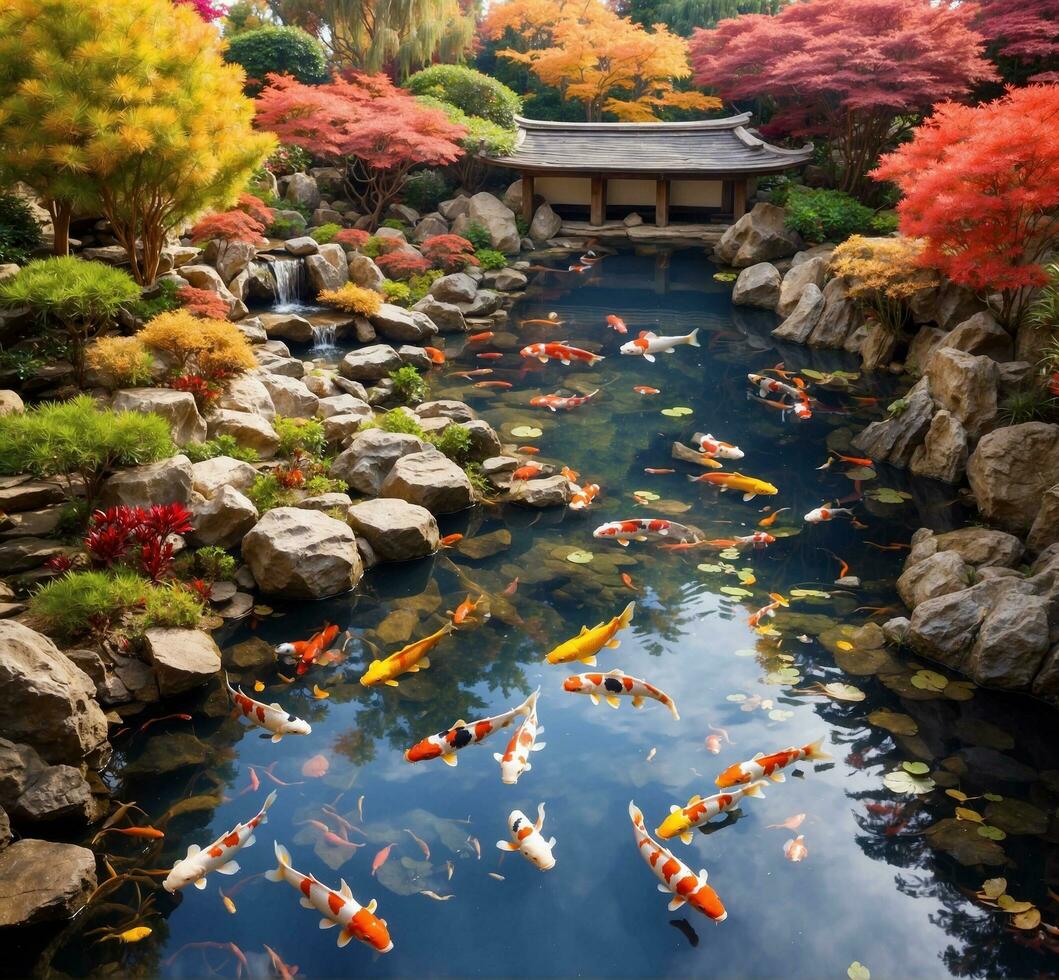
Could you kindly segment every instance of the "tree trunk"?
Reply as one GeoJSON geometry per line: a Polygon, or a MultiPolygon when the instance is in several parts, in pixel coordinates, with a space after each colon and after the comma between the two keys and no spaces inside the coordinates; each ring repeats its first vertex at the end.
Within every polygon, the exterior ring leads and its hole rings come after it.
{"type": "Polygon", "coordinates": [[[52,252],[56,256],[67,256],[69,252],[69,232],[72,215],[72,207],[69,203],[53,201],[49,203],[48,210],[52,218],[54,239],[52,252]]]}

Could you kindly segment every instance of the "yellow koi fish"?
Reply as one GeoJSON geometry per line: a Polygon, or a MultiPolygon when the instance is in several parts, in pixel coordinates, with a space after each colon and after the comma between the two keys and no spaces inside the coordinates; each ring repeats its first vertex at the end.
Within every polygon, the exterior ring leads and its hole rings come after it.
{"type": "Polygon", "coordinates": [[[629,603],[621,614],[592,628],[582,627],[580,634],[560,644],[547,654],[546,659],[548,663],[557,664],[579,661],[589,665],[596,665],[595,654],[604,648],[615,648],[620,645],[620,640],[616,639],[616,634],[631,624],[636,603],[629,603]]]}
{"type": "Polygon", "coordinates": [[[720,487],[722,493],[730,489],[743,492],[743,500],[748,501],[759,495],[771,496],[779,492],[777,487],[765,481],[752,477],[745,476],[737,472],[731,473],[708,473],[693,477],[689,476],[690,481],[708,483],[720,487]]]}
{"type": "Polygon", "coordinates": [[[409,644],[402,649],[383,660],[373,660],[360,679],[360,684],[367,687],[381,684],[394,687],[398,686],[397,676],[407,672],[414,673],[429,667],[430,662],[426,655],[442,638],[455,630],[451,621],[434,633],[422,639],[409,644]]]}

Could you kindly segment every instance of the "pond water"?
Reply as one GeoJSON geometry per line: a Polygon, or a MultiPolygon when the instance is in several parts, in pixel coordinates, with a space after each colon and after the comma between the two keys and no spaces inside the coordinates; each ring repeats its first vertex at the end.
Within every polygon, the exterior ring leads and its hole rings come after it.
{"type": "Polygon", "coordinates": [[[899,605],[892,586],[906,551],[874,547],[905,543],[918,526],[952,527],[962,518],[951,489],[917,484],[886,468],[859,484],[845,475],[853,463],[821,464],[896,395],[892,379],[859,379],[813,388],[821,403],[807,422],[748,399],[745,375],[785,361],[787,368],[857,372],[853,359],[771,345],[772,314],[736,309],[700,250],[645,250],[609,255],[586,274],[544,273],[491,342],[448,345],[449,362],[432,377],[434,396],[466,398],[511,444],[539,446],[537,459],[571,466],[603,491],[586,512],[486,507],[442,519],[442,532],[466,537],[427,561],[372,570],[355,593],[322,603],[271,603],[276,613],[229,630],[221,643],[303,640],[329,621],[350,632],[346,658],[285,684],[288,667],[233,675],[312,724],[312,735],[273,744],[232,716],[219,689],[165,711],[196,711],[193,721],[167,720],[119,736],[110,778],[118,800],[135,801],[167,836],[157,843],[107,835],[115,870],[161,869],[252,816],[272,788],[279,796],[237,876],[210,875],[205,891],[187,888],[176,897],[130,882],[103,896],[51,943],[44,968],[70,975],[275,976],[265,943],[302,976],[640,976],[839,977],[857,960],[876,976],[1029,976],[1055,970],[1046,942],[973,897],[986,878],[1006,876],[1010,896],[1036,904],[1051,922],[1047,888],[1057,876],[1054,817],[1059,780],[1054,714],[1037,705],[920,672],[929,666],[881,649],[877,631],[857,631],[899,605]],[[688,906],[671,913],[634,841],[627,804],[635,799],[652,834],[673,805],[716,792],[714,777],[733,762],[820,739],[832,762],[801,763],[688,845],[668,844],[694,871],[705,868],[729,915],[716,925],[688,906]],[[619,711],[563,691],[563,678],[585,667],[542,662],[557,643],[618,613],[631,600],[637,604],[632,625],[598,661],[654,683],[675,698],[680,721],[653,700],[638,712],[624,699],[619,711]],[[539,686],[544,748],[515,786],[503,785],[493,751],[503,752],[510,732],[459,752],[459,766],[404,760],[404,749],[460,719],[477,720],[513,707],[539,686]],[[274,865],[273,838],[290,849],[294,867],[336,888],[343,878],[362,905],[375,898],[396,947],[383,957],[356,942],[341,950],[292,888],[263,878],[274,865]],[[781,507],[772,547],[727,559],[708,549],[674,552],[636,541],[627,550],[591,536],[604,521],[662,514],[719,539],[752,533],[771,507],[781,507]],[[486,592],[492,616],[440,642],[428,670],[402,676],[398,687],[361,688],[357,680],[378,649],[385,655],[443,625],[445,609],[486,592]],[[700,468],[671,459],[671,445],[700,430],[734,443],[746,454],[736,468],[777,485],[779,496],[748,501],[686,478],[700,468]],[[548,873],[497,847],[515,807],[534,817],[542,800],[557,863],[548,873]],[[517,348],[535,340],[567,340],[607,355],[593,368],[522,361],[517,348]],[[617,352],[640,329],[683,335],[695,327],[702,343],[647,362],[617,352]],[[527,405],[533,395],[598,388],[597,401],[555,416],[527,405]],[[861,493],[856,518],[810,527],[801,517],[815,506],[861,493]],[[763,636],[746,622],[774,591],[792,598],[763,636]],[[144,923],[154,932],[137,945],[95,941],[95,930],[144,923]],[[904,781],[934,780],[929,794],[895,793],[883,779],[907,762],[904,781]],[[451,374],[484,366],[512,389],[476,388],[451,374]],[[828,683],[852,685],[863,701],[837,700],[818,691],[828,683]],[[800,833],[809,853],[797,864],[785,858],[784,844],[800,833]],[[557,329],[516,326],[555,311],[565,324],[557,329]],[[631,336],[622,338],[604,324],[611,312],[625,318],[631,336]],[[959,805],[985,816],[986,838],[973,818],[954,821],[959,805]],[[844,563],[860,586],[834,585],[844,563]],[[524,424],[543,430],[533,439],[510,434],[524,424]],[[387,861],[372,874],[373,859],[392,843],[387,861]],[[797,831],[773,826],[802,815],[797,831]]]}

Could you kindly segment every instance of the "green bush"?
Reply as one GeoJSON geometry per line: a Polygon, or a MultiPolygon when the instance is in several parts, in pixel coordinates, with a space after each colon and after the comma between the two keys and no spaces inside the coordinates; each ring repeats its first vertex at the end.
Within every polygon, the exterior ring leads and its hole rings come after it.
{"type": "Polygon", "coordinates": [[[84,366],[84,346],[91,336],[110,325],[123,306],[140,299],[140,288],[128,273],[102,263],[85,261],[74,257],[55,257],[32,261],[11,278],[0,284],[0,307],[29,307],[43,327],[54,323],[66,331],[70,339],[73,359],[79,382],[83,380],[84,366]]]}
{"type": "Polygon", "coordinates": [[[414,73],[405,84],[416,95],[432,96],[456,107],[469,116],[482,117],[502,127],[515,128],[515,116],[521,111],[521,99],[512,89],[488,75],[462,65],[438,64],[414,73]]]}
{"type": "MultiPolygon", "coordinates": [[[[271,238],[283,240],[302,235],[305,231],[305,224],[291,219],[280,217],[274,217],[273,221],[266,230],[266,235],[271,238]]],[[[290,202],[284,202],[285,205],[290,202]]]]}
{"type": "Polygon", "coordinates": [[[498,270],[507,267],[507,261],[504,255],[499,251],[489,248],[481,248],[476,250],[475,255],[480,267],[483,271],[498,270]]]}
{"type": "Polygon", "coordinates": [[[471,450],[471,432],[466,426],[454,422],[440,432],[426,437],[441,452],[459,465],[466,463],[471,450]]]}
{"type": "Polygon", "coordinates": [[[149,298],[142,297],[128,306],[129,311],[140,320],[146,322],[163,313],[174,311],[182,306],[176,295],[180,288],[179,284],[171,279],[161,279],[147,293],[149,298]]]}
{"type": "Polygon", "coordinates": [[[465,154],[451,166],[461,185],[473,191],[481,186],[486,175],[486,161],[483,157],[507,156],[513,150],[517,136],[517,131],[514,126],[506,127],[486,118],[466,113],[461,108],[432,95],[420,95],[417,100],[422,104],[443,112],[450,122],[465,129],[467,134],[459,140],[465,154]]]}
{"type": "Polygon", "coordinates": [[[425,433],[416,418],[409,413],[395,408],[361,425],[361,430],[369,428],[379,428],[385,432],[414,435],[420,438],[425,438],[425,433]]]}
{"type": "Polygon", "coordinates": [[[194,594],[182,585],[174,583],[149,587],[144,596],[144,611],[141,623],[143,629],[156,627],[167,628],[193,628],[198,625],[203,613],[203,602],[194,594]]]}
{"type": "Polygon", "coordinates": [[[300,28],[287,26],[266,26],[238,34],[230,39],[225,54],[225,61],[243,66],[247,76],[247,93],[255,94],[264,86],[266,77],[270,73],[289,75],[306,84],[320,84],[328,80],[327,58],[322,44],[300,28]]]}
{"type": "Polygon", "coordinates": [[[89,395],[82,395],[70,401],[61,403],[45,403],[24,412],[0,416],[0,475],[29,473],[37,477],[63,477],[72,492],[72,477],[79,476],[84,480],[84,495],[90,505],[96,501],[105,475],[116,467],[149,463],[165,458],[175,452],[167,421],[156,414],[100,409],[89,395]]]}
{"type": "Polygon", "coordinates": [[[409,290],[408,305],[413,305],[428,295],[431,287],[436,280],[444,275],[443,271],[438,269],[430,269],[423,273],[412,276],[407,283],[409,290]]]}
{"type": "Polygon", "coordinates": [[[278,507],[290,506],[296,503],[298,498],[296,493],[282,486],[274,474],[259,474],[251,486],[245,493],[261,514],[278,507]]]}
{"type": "Polygon", "coordinates": [[[71,572],[46,584],[30,597],[29,604],[30,614],[48,634],[67,640],[90,634],[105,635],[113,629],[126,613],[140,606],[151,588],[149,583],[134,572],[118,569],[107,571],[81,571],[71,572]]]}
{"type": "Polygon", "coordinates": [[[233,580],[237,565],[235,558],[222,548],[215,546],[207,546],[195,550],[191,555],[191,570],[195,577],[201,578],[211,582],[233,580]]]}
{"type": "Polygon", "coordinates": [[[476,222],[469,222],[461,236],[472,243],[476,251],[483,249],[490,249],[492,246],[492,239],[488,230],[480,224],[476,222]]]}
{"type": "Polygon", "coordinates": [[[326,244],[331,243],[336,235],[342,230],[342,226],[333,222],[329,222],[314,229],[311,234],[313,239],[319,244],[326,244]]]}
{"type": "Polygon", "coordinates": [[[389,303],[401,306],[408,306],[412,305],[411,296],[411,288],[409,284],[393,280],[385,279],[382,284],[382,289],[385,299],[389,303]]]}
{"type": "Polygon", "coordinates": [[[371,258],[377,258],[382,252],[384,247],[382,239],[372,235],[359,249],[361,253],[371,258]]]}
{"type": "Polygon", "coordinates": [[[29,206],[20,198],[13,195],[0,194],[0,263],[25,263],[32,252],[43,245],[41,230],[29,206]]]}
{"type": "Polygon", "coordinates": [[[405,203],[420,212],[425,213],[436,210],[440,202],[447,199],[453,187],[440,170],[425,170],[408,176],[402,188],[402,196],[405,203]]]}
{"type": "Polygon", "coordinates": [[[786,226],[801,235],[807,242],[820,243],[827,241],[840,242],[855,234],[872,234],[875,213],[847,193],[833,190],[793,188],[787,196],[786,209],[786,226]]]}
{"type": "Polygon", "coordinates": [[[407,224],[399,218],[390,218],[384,220],[380,226],[405,233],[409,230],[407,224]]]}
{"type": "Polygon", "coordinates": [[[476,496],[481,497],[489,496],[493,491],[493,486],[484,472],[480,463],[472,462],[463,467],[465,473],[476,496]]]}
{"type": "Polygon", "coordinates": [[[259,454],[255,449],[240,445],[234,436],[225,434],[201,443],[190,443],[182,447],[181,451],[194,463],[221,456],[225,456],[251,463],[259,461],[259,454]]]}
{"type": "Polygon", "coordinates": [[[870,223],[872,232],[877,235],[883,236],[892,234],[898,230],[899,222],[898,217],[895,211],[884,211],[875,213],[870,223]]]}
{"type": "Polygon", "coordinates": [[[331,493],[345,492],[347,488],[343,481],[322,475],[317,475],[307,480],[304,485],[304,489],[310,497],[331,493]]]}
{"type": "Polygon", "coordinates": [[[278,450],[280,454],[289,458],[300,452],[315,456],[322,455],[326,447],[326,439],[322,422],[318,420],[276,416],[273,422],[273,427],[280,439],[278,450]]]}
{"type": "Polygon", "coordinates": [[[429,396],[429,385],[419,373],[417,369],[411,365],[405,365],[400,368],[389,372],[389,377],[393,383],[395,395],[405,404],[412,404],[420,402],[429,396]]]}

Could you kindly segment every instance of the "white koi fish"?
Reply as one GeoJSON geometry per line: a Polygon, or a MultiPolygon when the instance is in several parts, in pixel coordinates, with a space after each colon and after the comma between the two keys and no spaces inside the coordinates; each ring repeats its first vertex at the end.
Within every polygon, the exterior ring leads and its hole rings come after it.
{"type": "Polygon", "coordinates": [[[744,453],[740,448],[732,444],[717,439],[708,433],[694,433],[692,440],[703,454],[712,459],[718,459],[739,460],[744,458],[744,453]]]}
{"type": "Polygon", "coordinates": [[[814,509],[807,513],[804,517],[805,522],[816,524],[830,521],[838,515],[853,516],[853,512],[847,508],[835,508],[823,506],[814,509]]]}
{"type": "Polygon", "coordinates": [[[668,907],[672,913],[687,903],[717,923],[727,918],[727,912],[717,893],[707,883],[708,873],[702,868],[697,875],[678,858],[651,838],[646,829],[641,811],[630,800],[629,813],[632,821],[635,840],[642,856],[659,880],[658,890],[664,894],[673,894],[668,907]]]}
{"type": "Polygon", "coordinates": [[[599,526],[593,532],[593,537],[599,539],[614,538],[622,547],[628,547],[630,540],[646,541],[652,538],[662,538],[679,542],[697,540],[701,536],[687,526],[661,518],[637,518],[627,520],[613,521],[599,526]]]}
{"type": "Polygon", "coordinates": [[[644,700],[648,698],[658,701],[668,708],[676,720],[680,718],[674,701],[662,691],[644,680],[629,676],[619,669],[614,669],[604,674],[592,672],[573,675],[564,680],[563,689],[568,692],[588,695],[594,704],[598,705],[601,697],[613,708],[619,708],[618,696],[630,696],[634,708],[642,708],[644,700]]]}
{"type": "Polygon", "coordinates": [[[176,862],[163,883],[163,888],[168,892],[173,893],[191,884],[201,891],[207,887],[206,876],[213,872],[225,875],[236,874],[241,868],[233,858],[240,850],[255,843],[254,831],[257,826],[267,821],[267,811],[275,801],[277,793],[273,790],[266,799],[260,811],[249,822],[238,824],[228,833],[220,837],[207,848],[203,849],[195,844],[190,845],[184,858],[176,862]]]}
{"type": "Polygon", "coordinates": [[[278,703],[266,705],[247,696],[241,690],[232,687],[226,675],[225,681],[227,689],[240,712],[255,725],[272,732],[271,742],[278,742],[286,735],[307,735],[311,733],[311,726],[305,721],[287,713],[278,703]]]}
{"type": "Polygon", "coordinates": [[[620,354],[627,355],[642,356],[647,362],[655,362],[654,355],[660,353],[672,353],[676,346],[685,345],[696,347],[700,346],[697,338],[698,330],[697,328],[687,335],[679,336],[659,336],[652,332],[646,331],[641,332],[635,340],[628,342],[620,347],[620,354]]]}
{"type": "Polygon", "coordinates": [[[555,866],[556,860],[552,852],[556,842],[554,836],[546,841],[541,833],[545,817],[545,805],[542,801],[538,807],[538,817],[535,824],[520,810],[513,810],[509,816],[509,827],[512,841],[499,840],[495,846],[504,851],[519,852],[528,860],[541,870],[549,870],[555,866]]]}
{"type": "Polygon", "coordinates": [[[502,783],[510,785],[516,784],[522,773],[533,769],[528,759],[531,752],[542,750],[546,746],[545,742],[536,743],[536,737],[544,731],[543,726],[539,726],[536,707],[539,690],[532,695],[532,704],[528,713],[511,738],[504,754],[494,753],[494,758],[500,765],[502,783]]]}
{"type": "Polygon", "coordinates": [[[682,807],[674,805],[670,807],[670,813],[655,831],[661,839],[679,837],[684,844],[690,844],[693,839],[692,831],[706,823],[712,818],[735,808],[744,796],[764,797],[763,787],[767,784],[764,780],[760,780],[733,789],[729,792],[716,794],[703,798],[696,794],[690,798],[686,806],[682,807]]]}
{"type": "Polygon", "coordinates": [[[457,766],[456,752],[468,745],[480,742],[495,732],[511,725],[516,718],[529,712],[535,703],[540,691],[539,687],[525,702],[506,712],[472,723],[460,719],[449,729],[426,737],[405,752],[405,759],[412,763],[441,757],[449,766],[457,766]]]}

